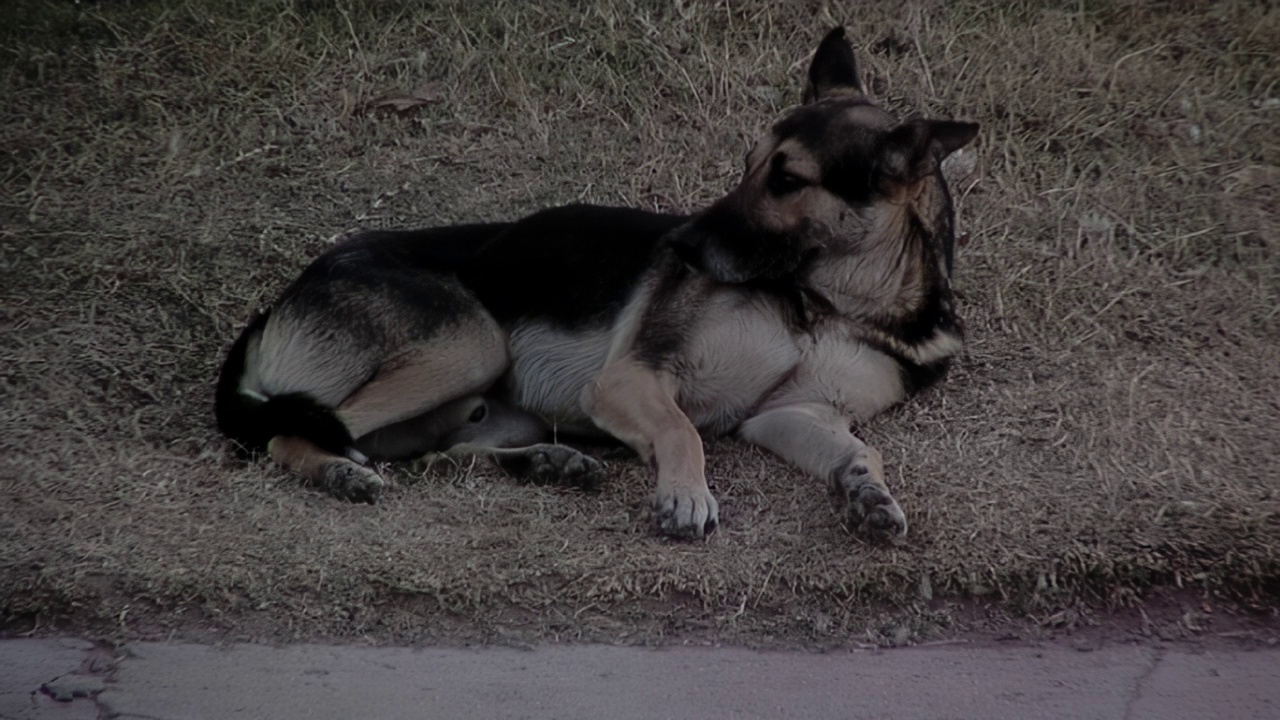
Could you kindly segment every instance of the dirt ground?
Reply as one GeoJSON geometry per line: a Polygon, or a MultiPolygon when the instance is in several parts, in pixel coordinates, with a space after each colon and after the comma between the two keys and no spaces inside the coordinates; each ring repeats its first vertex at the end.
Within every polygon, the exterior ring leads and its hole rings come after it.
{"type": "Polygon", "coordinates": [[[923,643],[967,631],[1078,632],[1120,612],[1135,632],[1236,633],[1240,622],[1274,621],[1280,585],[1280,79],[1280,8],[1268,2],[776,2],[439,2],[326,3],[300,0],[81,3],[19,0],[0,5],[0,621],[5,635],[82,631],[110,638],[524,642],[587,639],[640,644],[708,640],[766,646],[923,643]],[[848,25],[868,88],[893,110],[980,121],[981,138],[951,169],[961,232],[956,271],[969,348],[945,383],[862,429],[885,455],[890,483],[912,526],[904,545],[869,548],[845,531],[818,483],[733,440],[710,444],[707,468],[722,509],[722,528],[704,544],[664,541],[647,527],[648,472],[622,453],[606,454],[610,476],[599,494],[520,485],[484,463],[385,466],[395,485],[376,506],[342,504],[308,489],[264,461],[239,460],[212,426],[212,380],[239,326],[336,238],[359,227],[415,226],[510,218],[571,200],[692,212],[734,185],[749,141],[798,96],[807,55],[834,24],[848,25]],[[1164,621],[1143,624],[1154,596],[1164,621]]]}

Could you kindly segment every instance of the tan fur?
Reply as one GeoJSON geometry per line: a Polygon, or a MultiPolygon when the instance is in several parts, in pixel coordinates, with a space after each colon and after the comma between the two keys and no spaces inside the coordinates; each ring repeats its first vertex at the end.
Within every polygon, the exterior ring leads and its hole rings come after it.
{"type": "Polygon", "coordinates": [[[879,452],[863,443],[850,432],[847,417],[830,404],[817,402],[789,404],[763,411],[743,424],[738,434],[745,439],[767,449],[819,478],[826,478],[837,501],[858,524],[854,529],[874,537],[891,538],[903,535],[908,527],[905,516],[884,483],[883,462],[879,452]]]}
{"type": "Polygon", "coordinates": [[[329,453],[307,440],[295,437],[277,436],[269,442],[268,451],[274,461],[309,479],[315,485],[335,496],[361,500],[376,496],[385,484],[381,477],[374,471],[350,459],[329,453]]]}
{"type": "MultiPolygon", "coordinates": [[[[451,401],[484,392],[507,368],[508,358],[504,334],[491,318],[477,315],[471,322],[456,325],[428,343],[410,343],[388,357],[380,357],[380,348],[368,348],[335,338],[334,330],[299,321],[286,312],[271,318],[261,338],[251,346],[245,383],[252,382],[265,394],[281,394],[307,388],[310,395],[323,404],[335,406],[335,414],[356,440],[373,432],[422,416],[419,425],[430,423],[430,410],[457,408],[451,401]]],[[[321,450],[312,443],[296,438],[277,438],[272,441],[271,453],[274,460],[336,494],[346,497],[375,497],[383,483],[375,472],[321,450]]]]}
{"type": "Polygon", "coordinates": [[[414,417],[461,396],[482,392],[505,371],[508,363],[506,347],[501,331],[492,322],[469,324],[429,344],[414,345],[383,363],[372,378],[338,405],[336,413],[355,439],[382,427],[414,417]]]}
{"type": "Polygon", "coordinates": [[[675,379],[668,374],[653,370],[627,356],[610,362],[584,393],[583,403],[587,412],[599,426],[634,449],[657,472],[657,485],[653,501],[656,523],[665,533],[678,535],[691,534],[700,535],[714,528],[719,506],[708,488],[705,478],[703,448],[697,430],[675,401],[675,379]]]}

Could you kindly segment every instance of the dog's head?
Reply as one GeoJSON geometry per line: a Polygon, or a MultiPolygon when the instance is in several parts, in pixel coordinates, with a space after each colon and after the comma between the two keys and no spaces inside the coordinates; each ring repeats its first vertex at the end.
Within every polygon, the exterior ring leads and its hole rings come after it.
{"type": "MultiPolygon", "coordinates": [[[[916,119],[903,122],[873,103],[862,90],[852,50],[839,27],[824,37],[812,60],[802,104],[778,120],[747,155],[745,174],[739,186],[672,237],[677,252],[689,265],[722,283],[783,280],[792,277],[804,283],[812,268],[834,258],[862,259],[842,264],[846,275],[868,274],[874,277],[845,277],[834,292],[896,293],[891,275],[912,275],[895,279],[927,293],[926,285],[948,282],[952,263],[952,206],[940,169],[943,159],[975,138],[979,126],[972,123],[916,119]]],[[[901,298],[909,306],[920,301],[901,298]]]]}

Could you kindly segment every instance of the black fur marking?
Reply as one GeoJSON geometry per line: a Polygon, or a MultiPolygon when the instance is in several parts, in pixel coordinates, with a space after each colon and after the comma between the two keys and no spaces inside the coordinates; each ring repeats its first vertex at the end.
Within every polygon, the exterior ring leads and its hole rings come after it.
{"type": "Polygon", "coordinates": [[[735,284],[756,282],[791,281],[809,257],[812,249],[804,241],[813,234],[807,222],[791,232],[781,233],[757,226],[746,213],[736,206],[737,198],[730,197],[718,203],[672,234],[671,240],[677,247],[679,256],[695,269],[718,282],[735,284]]]}
{"type": "Polygon", "coordinates": [[[677,354],[688,337],[691,320],[698,315],[698,300],[681,291],[686,288],[686,283],[693,271],[681,260],[676,252],[670,250],[658,260],[658,282],[649,297],[644,315],[640,319],[634,343],[636,359],[651,367],[660,367],[677,354]]]}
{"type": "Polygon", "coordinates": [[[837,309],[825,296],[804,283],[813,267],[820,262],[822,255],[821,248],[809,248],[794,271],[781,278],[763,278],[747,282],[745,286],[762,292],[778,301],[784,311],[789,328],[795,332],[810,333],[819,320],[837,314],[837,309]]]}
{"type": "Polygon", "coordinates": [[[357,244],[376,247],[383,256],[403,266],[447,272],[455,272],[472,258],[483,245],[511,227],[513,223],[482,223],[411,230],[388,230],[367,231],[339,246],[344,247],[357,244]]]}
{"type": "Polygon", "coordinates": [[[845,38],[844,27],[836,27],[824,37],[815,53],[809,70],[808,81],[803,100],[807,103],[821,98],[833,90],[842,88],[861,91],[855,59],[852,48],[845,38]]]}
{"type": "Polygon", "coordinates": [[[248,346],[253,337],[261,333],[270,313],[264,312],[255,315],[231,347],[220,371],[215,390],[215,416],[218,427],[224,434],[248,448],[264,447],[267,440],[259,440],[260,434],[254,427],[255,413],[262,403],[239,393],[239,385],[244,373],[248,346]]]}
{"type": "Polygon", "coordinates": [[[648,269],[663,236],[685,221],[686,217],[622,208],[572,205],[539,212],[510,226],[506,231],[494,237],[463,263],[458,276],[500,323],[507,324],[522,317],[539,317],[568,328],[609,320],[621,310],[641,274],[648,269]]]}
{"type": "Polygon", "coordinates": [[[937,234],[940,238],[944,255],[946,272],[949,280],[954,280],[954,248],[955,244],[954,223],[954,206],[947,183],[940,178],[937,183],[937,188],[942,196],[942,201],[934,219],[937,230],[937,234]]]}
{"type": "Polygon", "coordinates": [[[866,458],[862,455],[852,454],[830,472],[827,479],[831,491],[845,499],[851,496],[855,497],[862,487],[871,483],[870,476],[870,471],[866,464],[866,458]],[[846,487],[845,478],[850,476],[862,478],[868,478],[866,482],[859,484],[852,488],[846,487]]]}
{"type": "MultiPolygon", "coordinates": [[[[854,207],[868,205],[881,189],[877,161],[886,133],[859,125],[842,112],[834,112],[828,104],[800,107],[774,125],[773,131],[779,138],[792,138],[805,146],[822,165],[822,185],[854,207]]],[[[862,97],[838,101],[843,108],[872,104],[862,97]]]]}
{"type": "Polygon", "coordinates": [[[269,313],[263,313],[254,318],[233,344],[219,376],[215,392],[215,415],[219,430],[249,451],[262,451],[273,437],[282,435],[306,438],[328,452],[341,455],[353,443],[349,431],[332,412],[301,393],[272,397],[265,401],[239,392],[239,384],[243,375],[248,344],[266,325],[269,313]]]}
{"type": "MultiPolygon", "coordinates": [[[[344,308],[332,298],[351,296],[350,292],[332,293],[329,283],[344,281],[375,290],[391,292],[398,302],[432,311],[420,314],[424,322],[434,325],[471,307],[468,299],[443,279],[452,274],[503,325],[525,317],[540,317],[569,328],[610,318],[624,305],[637,278],[648,266],[663,236],[687,218],[624,208],[571,205],[542,211],[514,223],[481,224],[407,231],[372,231],[355,237],[317,259],[284,294],[303,300],[296,305],[354,321],[346,324],[373,332],[375,325],[348,316],[361,308],[344,308]]],[[[426,335],[435,328],[423,326],[418,331],[426,335]]]]}
{"type": "MultiPolygon", "coordinates": [[[[688,282],[695,273],[715,279],[713,274],[692,266],[685,260],[690,246],[674,245],[657,262],[657,284],[652,290],[634,342],[637,359],[651,367],[661,367],[678,354],[690,336],[691,325],[700,317],[701,296],[688,282]]],[[[820,250],[813,248],[803,254],[798,262],[785,261],[789,268],[784,274],[756,277],[742,282],[723,285],[745,295],[768,298],[781,309],[786,323],[793,332],[809,333],[820,319],[836,312],[834,306],[819,293],[803,284],[802,280],[820,259],[820,250]]]]}
{"type": "MultiPolygon", "coordinates": [[[[913,212],[909,218],[911,236],[904,241],[919,244],[921,268],[924,274],[923,284],[928,289],[923,304],[910,316],[876,324],[881,331],[909,346],[916,346],[926,343],[941,333],[963,337],[963,328],[953,309],[953,297],[948,277],[941,277],[937,254],[940,250],[947,254],[947,274],[950,275],[950,253],[953,242],[952,221],[952,210],[949,197],[944,194],[945,202],[939,204],[934,221],[937,232],[932,234],[913,212]]],[[[920,364],[906,357],[892,347],[872,341],[884,352],[894,357],[902,368],[904,380],[909,393],[925,389],[944,377],[951,363],[949,358],[926,364],[920,364]]]]}
{"type": "Polygon", "coordinates": [[[307,395],[300,393],[272,396],[258,410],[260,417],[258,421],[266,441],[275,436],[299,437],[308,440],[327,452],[338,455],[343,455],[354,442],[345,425],[338,419],[331,409],[323,406],[307,395]]]}
{"type": "Polygon", "coordinates": [[[905,389],[909,395],[926,389],[944,378],[950,368],[950,359],[946,359],[925,365],[918,364],[912,361],[899,357],[897,359],[902,369],[905,389]]]}
{"type": "Polygon", "coordinates": [[[926,342],[940,332],[962,334],[962,329],[953,311],[953,296],[950,284],[950,275],[954,242],[953,221],[953,209],[943,181],[940,177],[935,181],[942,194],[942,201],[937,204],[930,224],[934,229],[933,233],[914,211],[908,215],[909,235],[905,242],[918,244],[924,287],[928,288],[924,302],[918,310],[910,316],[898,320],[881,328],[910,345],[926,342]],[[946,269],[946,277],[940,268],[938,255],[941,251],[946,269]]]}
{"type": "Polygon", "coordinates": [[[781,197],[800,190],[808,186],[810,182],[794,174],[787,172],[785,168],[787,157],[785,153],[779,152],[773,156],[770,162],[770,168],[766,182],[769,190],[773,195],[781,197]]]}
{"type": "Polygon", "coordinates": [[[947,279],[940,276],[934,241],[913,214],[909,219],[911,236],[905,242],[919,245],[920,263],[926,295],[920,307],[911,315],[876,324],[881,330],[908,345],[915,345],[923,343],[934,337],[939,331],[959,332],[956,319],[948,309],[951,293],[947,279]]]}

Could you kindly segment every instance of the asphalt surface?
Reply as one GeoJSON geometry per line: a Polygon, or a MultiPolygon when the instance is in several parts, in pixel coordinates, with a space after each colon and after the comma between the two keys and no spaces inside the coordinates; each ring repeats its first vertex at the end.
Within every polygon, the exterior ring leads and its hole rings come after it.
{"type": "Polygon", "coordinates": [[[707,718],[974,719],[1099,718],[1280,719],[1280,649],[1197,651],[1190,648],[1116,645],[1086,652],[1059,646],[943,646],[817,654],[728,648],[644,648],[562,644],[530,650],[503,648],[455,649],[303,645],[289,646],[139,643],[113,650],[75,639],[18,639],[0,641],[0,719],[105,718],[174,719],[256,718],[321,720],[328,718],[581,718],[602,719],[707,718]]]}

